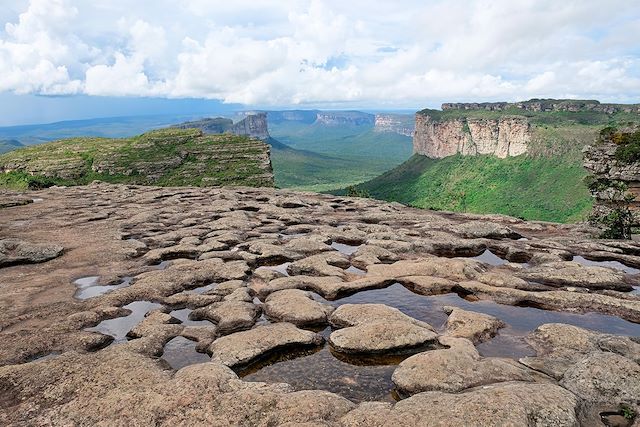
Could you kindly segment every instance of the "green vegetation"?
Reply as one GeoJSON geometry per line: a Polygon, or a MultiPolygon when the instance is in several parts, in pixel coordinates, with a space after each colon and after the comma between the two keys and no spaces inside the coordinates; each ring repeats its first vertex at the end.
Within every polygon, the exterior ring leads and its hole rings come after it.
{"type": "Polygon", "coordinates": [[[621,405],[621,413],[623,417],[629,420],[631,420],[635,419],[636,415],[637,415],[634,409],[626,405],[621,405]]]}
{"type": "Polygon", "coordinates": [[[313,191],[329,191],[357,184],[369,180],[398,165],[411,156],[412,148],[412,138],[396,134],[374,132],[371,126],[329,126],[296,122],[283,122],[270,125],[270,132],[273,137],[284,144],[277,146],[272,145],[272,161],[277,187],[292,188],[313,191]]]}
{"type": "Polygon", "coordinates": [[[422,208],[480,213],[500,213],[530,219],[565,222],[585,219],[591,210],[592,202],[589,192],[583,182],[586,172],[579,163],[561,158],[532,157],[526,155],[504,159],[488,156],[465,157],[460,155],[439,159],[431,159],[416,154],[409,161],[377,178],[358,186],[359,190],[368,192],[374,197],[422,208]]]}
{"type": "Polygon", "coordinates": [[[97,180],[115,183],[148,184],[172,186],[177,185],[229,185],[268,186],[273,184],[265,164],[267,147],[264,143],[240,136],[226,135],[203,135],[199,129],[165,129],[150,132],[131,138],[116,139],[98,138],[74,138],[25,148],[0,155],[0,171],[4,168],[12,171],[0,175],[0,186],[15,188],[38,188],[53,185],[82,185],[97,180]]]}

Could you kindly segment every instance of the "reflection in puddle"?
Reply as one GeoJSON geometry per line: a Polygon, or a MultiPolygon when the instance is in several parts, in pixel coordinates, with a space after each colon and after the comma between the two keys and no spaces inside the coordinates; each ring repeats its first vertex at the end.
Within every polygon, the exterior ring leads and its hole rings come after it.
{"type": "Polygon", "coordinates": [[[165,346],[162,358],[164,360],[175,370],[177,370],[190,365],[209,362],[211,358],[207,355],[196,351],[196,343],[180,336],[178,336],[169,341],[165,346]]]}
{"type": "MultiPolygon", "coordinates": [[[[355,402],[371,400],[393,401],[392,392],[394,386],[391,380],[391,376],[396,367],[406,356],[401,356],[368,360],[369,364],[362,365],[349,362],[345,357],[338,358],[333,355],[328,344],[320,349],[309,349],[272,357],[258,365],[254,365],[249,370],[238,372],[245,381],[270,382],[287,382],[297,390],[314,389],[320,389],[337,393],[355,402]]],[[[327,338],[331,330],[327,328],[321,334],[327,338]]]]}
{"type": "Polygon", "coordinates": [[[280,273],[286,276],[289,276],[289,273],[287,271],[288,266],[291,265],[291,262],[285,262],[285,263],[274,266],[262,266],[255,270],[265,269],[272,270],[280,273]]]}
{"type": "Polygon", "coordinates": [[[481,254],[477,256],[469,258],[491,265],[496,266],[505,265],[508,261],[499,257],[489,250],[487,249],[481,254]]]}
{"type": "Polygon", "coordinates": [[[281,240],[287,241],[293,239],[303,237],[309,234],[310,233],[297,233],[289,234],[279,233],[278,236],[281,240]]]}
{"type": "Polygon", "coordinates": [[[96,326],[85,330],[90,331],[99,332],[114,337],[114,343],[117,343],[126,341],[126,334],[135,326],[144,319],[146,312],[163,307],[161,304],[154,303],[147,301],[136,301],[122,307],[133,312],[128,316],[105,320],[101,322],[96,326]]]}
{"type": "Polygon", "coordinates": [[[170,259],[166,261],[163,261],[157,264],[149,266],[151,269],[156,270],[163,270],[167,268],[171,263],[170,259]]]}
{"type": "Polygon", "coordinates": [[[216,283],[211,283],[213,284],[210,284],[193,289],[185,291],[184,292],[184,293],[191,294],[202,294],[210,290],[214,289],[217,285],[216,283]]]}
{"type": "Polygon", "coordinates": [[[98,285],[99,276],[88,276],[74,281],[74,283],[78,288],[74,295],[75,298],[82,300],[105,294],[114,290],[126,287],[130,285],[133,279],[132,277],[125,277],[119,284],[113,285],[103,285],[105,286],[98,285]]]}
{"type": "Polygon", "coordinates": [[[354,274],[359,275],[366,275],[366,271],[363,270],[353,266],[351,266],[345,270],[345,272],[354,274]]]}
{"type": "Polygon", "coordinates": [[[360,245],[357,246],[340,243],[336,242],[332,242],[331,247],[336,250],[345,255],[349,256],[356,252],[360,247],[360,245]]]}
{"type": "MultiPolygon", "coordinates": [[[[400,284],[394,284],[387,288],[365,291],[334,301],[327,301],[314,294],[314,299],[337,307],[344,304],[382,303],[396,308],[410,316],[428,323],[442,332],[448,316],[442,308],[448,305],[495,316],[510,326],[500,330],[498,336],[477,346],[481,355],[488,356],[517,358],[534,355],[535,351],[523,340],[526,334],[545,323],[565,323],[608,333],[640,336],[640,324],[636,324],[611,316],[592,313],[578,314],[547,311],[534,308],[501,305],[491,301],[470,302],[454,294],[423,296],[413,293],[400,284]]],[[[326,344],[322,349],[280,355],[240,373],[247,381],[284,382],[289,383],[296,389],[321,389],[337,393],[354,401],[373,400],[393,400],[393,386],[391,376],[397,364],[407,356],[395,356],[375,360],[353,357],[346,359],[342,356],[333,354],[326,344]]],[[[321,332],[326,338],[332,330],[328,328],[321,332]]]]}
{"type": "Polygon", "coordinates": [[[193,320],[189,319],[189,316],[192,311],[191,309],[185,308],[186,309],[175,310],[169,313],[170,315],[177,319],[181,321],[183,325],[188,326],[213,326],[213,324],[206,320],[193,320]]]}
{"type": "Polygon", "coordinates": [[[586,259],[581,256],[574,256],[572,261],[586,266],[590,266],[607,267],[622,271],[628,274],[636,274],[640,273],[640,269],[635,268],[627,266],[617,261],[595,261],[586,259]]]}

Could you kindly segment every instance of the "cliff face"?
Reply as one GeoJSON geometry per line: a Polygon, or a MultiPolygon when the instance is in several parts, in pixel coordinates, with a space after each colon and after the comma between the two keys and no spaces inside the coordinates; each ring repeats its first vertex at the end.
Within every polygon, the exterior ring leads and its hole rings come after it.
{"type": "MultiPolygon", "coordinates": [[[[593,216],[596,221],[599,217],[603,217],[610,213],[613,207],[625,197],[628,202],[629,207],[635,216],[636,222],[640,224],[640,160],[634,159],[630,161],[621,160],[617,154],[622,144],[616,142],[610,135],[603,135],[592,145],[585,147],[583,151],[584,161],[583,165],[592,175],[590,190],[595,202],[593,216]]],[[[621,131],[618,135],[637,133],[638,129],[631,128],[621,131]]]]}
{"type": "Polygon", "coordinates": [[[600,112],[610,114],[621,112],[631,113],[632,112],[640,112],[640,104],[611,104],[601,103],[595,100],[532,99],[532,100],[513,103],[502,102],[482,103],[448,103],[442,104],[442,111],[453,110],[472,110],[503,111],[511,109],[516,109],[533,112],[572,112],[587,111],[600,112]]]}
{"type": "Polygon", "coordinates": [[[234,124],[233,120],[224,118],[209,118],[201,120],[182,123],[172,127],[183,129],[200,129],[206,134],[218,134],[227,133],[242,136],[246,136],[263,140],[267,140],[270,136],[268,132],[267,114],[260,112],[248,114],[245,118],[234,124]]]}
{"type": "Polygon", "coordinates": [[[509,156],[517,156],[526,152],[531,139],[531,129],[528,120],[524,117],[505,117],[498,119],[483,119],[461,118],[439,121],[425,114],[416,114],[416,128],[414,136],[414,153],[424,155],[431,158],[442,158],[457,154],[470,155],[494,155],[500,158],[505,158],[509,156]]]}
{"type": "Polygon", "coordinates": [[[226,135],[204,135],[200,129],[162,129],[131,138],[116,139],[94,138],[77,138],[38,145],[0,155],[0,174],[21,174],[41,178],[46,183],[72,185],[85,184],[94,180],[137,184],[218,186],[225,185],[273,186],[273,175],[271,166],[269,145],[261,141],[244,136],[226,135]]]}
{"type": "Polygon", "coordinates": [[[331,126],[355,125],[356,126],[369,125],[373,126],[375,122],[375,115],[354,111],[341,111],[339,112],[317,112],[316,123],[331,126]]]}
{"type": "Polygon", "coordinates": [[[228,129],[228,133],[236,135],[243,135],[264,140],[268,139],[270,136],[268,132],[267,115],[266,113],[257,113],[249,115],[245,118],[232,126],[228,129]]]}
{"type": "Polygon", "coordinates": [[[379,132],[395,133],[406,136],[411,137],[413,136],[415,128],[415,121],[413,116],[398,114],[376,114],[375,116],[374,131],[379,132]]]}

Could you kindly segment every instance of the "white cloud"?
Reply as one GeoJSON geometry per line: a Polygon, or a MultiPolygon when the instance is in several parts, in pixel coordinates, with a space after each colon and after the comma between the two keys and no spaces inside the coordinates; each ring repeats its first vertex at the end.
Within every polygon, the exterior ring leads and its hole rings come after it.
{"type": "Polygon", "coordinates": [[[473,0],[458,2],[440,0],[384,2],[331,0],[240,0],[233,2],[217,0],[144,0],[133,2],[122,0],[31,0],[19,14],[4,11],[0,16],[8,20],[0,37],[0,90],[20,93],[134,96],[201,97],[255,105],[378,105],[417,106],[451,100],[514,100],[537,96],[572,96],[636,102],[640,94],[640,62],[637,41],[640,36],[640,8],[634,0],[568,0],[561,2],[549,0],[473,0]]]}

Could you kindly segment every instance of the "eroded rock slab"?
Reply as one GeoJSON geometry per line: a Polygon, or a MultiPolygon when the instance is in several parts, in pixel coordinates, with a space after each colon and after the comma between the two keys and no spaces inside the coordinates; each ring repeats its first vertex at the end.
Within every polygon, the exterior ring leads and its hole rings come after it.
{"type": "Polygon", "coordinates": [[[440,343],[451,348],[427,351],[414,355],[403,361],[393,373],[392,379],[401,393],[407,395],[412,395],[427,391],[439,391],[455,393],[471,388],[500,382],[517,381],[534,381],[533,376],[524,367],[509,359],[491,358],[484,358],[480,356],[471,342],[467,339],[442,337],[440,343]]]}
{"type": "Polygon", "coordinates": [[[0,242],[0,267],[4,267],[12,265],[38,263],[45,262],[61,255],[64,249],[61,245],[42,243],[34,243],[18,239],[2,239],[0,242]]]}
{"type": "Polygon", "coordinates": [[[329,338],[329,342],[333,349],[339,352],[351,354],[376,354],[405,351],[436,343],[437,335],[431,326],[404,314],[397,309],[380,304],[346,304],[341,306],[331,315],[330,320],[332,326],[342,328],[332,333],[329,338]]]}
{"type": "Polygon", "coordinates": [[[318,346],[325,341],[320,334],[300,329],[290,323],[276,323],[268,325],[260,326],[253,329],[229,335],[216,339],[209,348],[212,360],[230,367],[240,366],[249,364],[259,358],[276,351],[284,351],[299,348],[318,346]]]}
{"type": "Polygon", "coordinates": [[[309,292],[296,289],[289,289],[276,292],[270,295],[266,300],[264,306],[265,315],[269,318],[275,321],[292,323],[300,327],[326,324],[329,316],[333,310],[332,306],[315,301],[309,292]]]}
{"type": "Polygon", "coordinates": [[[442,308],[448,315],[445,335],[460,338],[466,338],[476,344],[489,340],[497,334],[499,329],[507,326],[504,322],[493,316],[481,313],[472,312],[455,307],[446,306],[442,308]]]}

